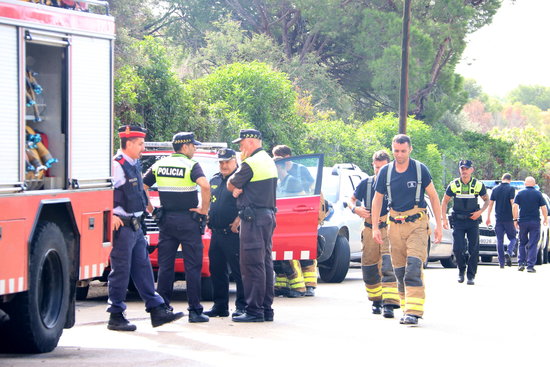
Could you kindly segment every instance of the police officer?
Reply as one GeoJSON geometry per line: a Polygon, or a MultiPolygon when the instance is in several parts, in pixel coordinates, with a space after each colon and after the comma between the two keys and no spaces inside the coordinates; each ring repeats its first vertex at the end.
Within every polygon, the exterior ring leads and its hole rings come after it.
{"type": "MultiPolygon", "coordinates": [[[[480,181],[471,177],[474,170],[471,160],[461,160],[459,164],[460,178],[456,178],[448,185],[441,205],[443,214],[447,212],[447,205],[451,198],[455,198],[451,215],[453,231],[453,251],[459,270],[458,282],[463,283],[467,266],[467,284],[474,285],[478,262],[479,246],[479,225],[483,211],[489,206],[489,198],[486,192],[485,185],[480,181]],[[480,195],[484,202],[483,206],[480,210],[477,197],[480,195]],[[467,247],[465,237],[467,237],[467,247]]],[[[444,229],[448,229],[449,225],[447,217],[442,217],[444,229]]]]}
{"type": "Polygon", "coordinates": [[[212,278],[214,305],[211,310],[205,311],[205,314],[211,317],[224,317],[229,315],[228,309],[229,295],[229,285],[228,266],[236,284],[236,309],[231,316],[238,316],[245,313],[246,302],[245,302],[239,262],[239,232],[240,220],[236,204],[236,200],[227,188],[227,180],[237,169],[236,152],[232,149],[223,149],[218,152],[219,167],[220,171],[209,181],[212,192],[208,221],[208,225],[212,232],[209,253],[211,280],[212,278]]]}
{"type": "Polygon", "coordinates": [[[272,305],[274,294],[274,287],[272,253],[272,236],[276,223],[275,219],[277,175],[277,170],[274,162],[262,147],[262,136],[259,131],[252,129],[242,129],[239,138],[232,143],[239,143],[241,154],[243,161],[238,171],[228,180],[227,187],[237,199],[237,206],[240,210],[239,214],[241,218],[240,237],[240,263],[247,306],[244,314],[231,318],[236,322],[254,322],[273,321],[274,315],[272,305]]]}
{"type": "Polygon", "coordinates": [[[125,299],[128,285],[131,277],[151,316],[152,327],[156,327],[183,317],[183,313],[173,313],[167,306],[160,295],[155,292],[152,268],[146,248],[147,244],[140,223],[140,218],[146,209],[147,203],[147,198],[143,188],[141,166],[139,159],[144,149],[144,139],[146,135],[146,130],[137,126],[125,125],[118,129],[121,142],[121,148],[114,157],[113,164],[114,194],[114,205],[112,221],[114,230],[113,239],[113,246],[110,256],[110,262],[111,270],[108,276],[108,300],[109,306],[106,311],[110,313],[108,329],[120,331],[136,331],[136,326],[128,321],[123,314],[126,309],[125,299]]]}
{"type": "Polygon", "coordinates": [[[201,276],[203,249],[201,225],[204,225],[210,202],[210,187],[199,163],[192,160],[197,145],[202,144],[195,140],[193,132],[179,132],[173,136],[172,144],[175,153],[156,162],[146,173],[143,180],[147,190],[156,182],[159,194],[162,215],[159,224],[158,262],[159,268],[158,272],[157,291],[169,305],[172,296],[175,275],[174,270],[175,259],[178,248],[181,243],[185,269],[189,316],[189,322],[207,322],[209,317],[203,314],[203,308],[200,302],[201,290],[201,276]],[[201,206],[198,200],[197,185],[201,188],[201,206]]]}
{"type": "Polygon", "coordinates": [[[544,226],[548,226],[548,210],[544,199],[540,191],[535,188],[536,182],[534,178],[529,176],[525,180],[525,188],[518,192],[514,200],[513,213],[516,229],[519,229],[518,270],[523,271],[527,265],[527,272],[533,273],[537,272],[534,268],[536,261],[541,229],[540,210],[543,214],[543,222],[544,226]]]}
{"type": "MultiPolygon", "coordinates": [[[[291,298],[306,296],[314,296],[317,285],[317,259],[309,260],[280,260],[273,263],[276,271],[275,294],[291,298]]],[[[277,164],[279,172],[278,196],[283,196],[298,195],[311,192],[313,188],[314,180],[309,171],[304,165],[289,161],[284,166],[277,164]],[[297,181],[301,188],[295,186],[297,181]]],[[[292,153],[291,148],[285,145],[277,145],[272,150],[272,154],[275,160],[291,157],[292,153]]]]}
{"type": "Polygon", "coordinates": [[[390,162],[390,157],[386,151],[382,150],[374,153],[372,163],[375,175],[369,177],[361,181],[350,200],[349,207],[353,213],[363,218],[365,227],[362,233],[362,240],[363,244],[361,266],[365,285],[369,300],[373,302],[372,307],[373,314],[382,314],[386,318],[394,318],[394,308],[399,308],[400,302],[396,279],[391,261],[389,242],[387,235],[387,200],[385,195],[378,224],[383,242],[381,245],[375,242],[372,236],[372,218],[371,214],[372,202],[375,192],[376,178],[381,168],[390,162]]]}
{"type": "Polygon", "coordinates": [[[512,264],[511,259],[514,254],[517,242],[516,237],[516,231],[513,219],[512,207],[515,194],[515,189],[510,185],[511,177],[510,173],[505,173],[502,177],[500,184],[491,191],[490,202],[487,212],[486,226],[491,226],[491,215],[493,204],[495,207],[495,215],[496,219],[495,230],[497,241],[497,251],[500,268],[504,268],[505,262],[510,268],[512,264]],[[505,232],[509,240],[509,242],[506,253],[504,250],[504,245],[503,241],[505,232]]]}
{"type": "MultiPolygon", "coordinates": [[[[411,140],[407,135],[399,134],[392,139],[392,151],[394,158],[393,162],[381,168],[376,184],[376,192],[373,200],[371,214],[373,223],[379,223],[383,197],[387,194],[389,211],[388,233],[392,262],[398,283],[398,289],[404,314],[399,323],[413,326],[418,324],[418,318],[423,317],[425,293],[422,271],[427,255],[429,228],[424,191],[428,195],[433,208],[436,220],[435,236],[434,243],[440,243],[442,234],[441,221],[441,209],[438,196],[432,181],[429,171],[425,165],[420,162],[410,158],[412,147],[411,140]]],[[[372,232],[373,239],[379,244],[383,244],[381,230],[373,225],[372,232]]]]}

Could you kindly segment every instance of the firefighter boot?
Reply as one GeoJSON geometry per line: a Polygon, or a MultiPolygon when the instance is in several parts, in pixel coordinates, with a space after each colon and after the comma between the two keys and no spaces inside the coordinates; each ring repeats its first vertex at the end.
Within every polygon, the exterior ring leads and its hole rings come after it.
{"type": "Polygon", "coordinates": [[[153,327],[157,327],[162,325],[179,319],[185,316],[183,312],[174,313],[170,311],[167,305],[163,303],[163,304],[153,308],[149,311],[151,316],[151,323],[153,327]]]}
{"type": "Polygon", "coordinates": [[[394,316],[393,305],[384,305],[383,308],[383,317],[386,318],[394,318],[394,316]]]}
{"type": "Polygon", "coordinates": [[[373,301],[372,306],[372,313],[377,315],[382,313],[382,306],[381,301],[373,301]]]}
{"type": "Polygon", "coordinates": [[[118,312],[120,313],[111,313],[109,319],[108,326],[107,326],[109,330],[120,331],[134,331],[137,329],[136,325],[132,324],[127,320],[122,312],[118,312]]]}
{"type": "Polygon", "coordinates": [[[315,296],[315,287],[311,286],[306,286],[306,290],[305,295],[307,297],[311,297],[315,296]]]}
{"type": "Polygon", "coordinates": [[[400,319],[400,324],[403,324],[413,326],[417,326],[418,324],[418,322],[419,316],[407,314],[400,319]]]}

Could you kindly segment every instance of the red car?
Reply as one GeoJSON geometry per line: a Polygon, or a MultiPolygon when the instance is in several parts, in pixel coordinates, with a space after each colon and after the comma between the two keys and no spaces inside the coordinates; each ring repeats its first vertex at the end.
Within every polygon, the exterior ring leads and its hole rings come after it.
{"type": "MultiPolygon", "coordinates": [[[[279,165],[291,166],[295,164],[306,166],[314,181],[299,194],[290,194],[279,191],[277,201],[277,226],[274,233],[273,242],[273,260],[303,259],[317,259],[317,241],[318,213],[320,202],[319,196],[321,184],[321,168],[323,164],[323,155],[307,155],[287,158],[276,162],[279,165]]],[[[217,150],[226,146],[224,144],[214,143],[199,146],[192,160],[199,162],[208,180],[219,171],[217,156],[217,150]]],[[[144,172],[159,159],[172,153],[171,143],[164,143],[147,142],[142,158],[144,172]]],[[[208,252],[211,234],[208,228],[203,236],[202,299],[211,301],[212,297],[208,252]]],[[[149,217],[146,222],[151,262],[155,273],[158,269],[157,249],[159,229],[157,224],[153,218],[149,217]]],[[[185,268],[182,254],[180,250],[175,263],[176,280],[185,280],[185,268]]],[[[150,190],[150,197],[152,204],[156,207],[160,205],[158,194],[153,186],[150,190]]]]}

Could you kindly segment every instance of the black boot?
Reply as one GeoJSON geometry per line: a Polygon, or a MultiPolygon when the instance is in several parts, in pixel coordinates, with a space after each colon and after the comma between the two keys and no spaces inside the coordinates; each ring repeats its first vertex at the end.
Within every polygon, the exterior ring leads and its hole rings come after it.
{"type": "Polygon", "coordinates": [[[372,313],[375,314],[381,314],[382,312],[382,306],[380,301],[373,301],[372,308],[372,313]]]}
{"type": "Polygon", "coordinates": [[[383,317],[386,318],[394,318],[394,313],[393,306],[391,305],[384,305],[383,308],[383,317]]]}
{"type": "MultiPolygon", "coordinates": [[[[202,312],[190,310],[189,312],[189,316],[188,321],[191,323],[195,323],[208,322],[209,320],[209,318],[206,314],[202,312]]],[[[229,313],[230,312],[227,312],[227,316],[229,313]]]]}
{"type": "Polygon", "coordinates": [[[459,270],[458,281],[459,283],[463,283],[464,282],[465,270],[459,270]]]}
{"type": "Polygon", "coordinates": [[[137,329],[136,325],[132,324],[127,320],[122,312],[118,313],[111,313],[109,319],[108,326],[107,326],[109,330],[120,331],[134,331],[137,329]]]}
{"type": "Polygon", "coordinates": [[[226,309],[219,308],[214,306],[209,310],[203,312],[203,314],[209,317],[225,317],[229,316],[229,311],[226,309]]]}
{"type": "Polygon", "coordinates": [[[315,287],[311,286],[306,286],[306,290],[305,295],[307,297],[311,297],[315,296],[315,287]]]}
{"type": "Polygon", "coordinates": [[[153,327],[157,327],[162,325],[179,319],[183,317],[185,313],[181,312],[175,313],[169,310],[168,306],[164,303],[154,308],[149,311],[151,316],[151,323],[153,327]]]}

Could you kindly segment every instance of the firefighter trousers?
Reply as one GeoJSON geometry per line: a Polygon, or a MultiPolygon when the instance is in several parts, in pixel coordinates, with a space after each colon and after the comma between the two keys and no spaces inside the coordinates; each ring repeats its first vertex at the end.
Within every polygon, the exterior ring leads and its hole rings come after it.
{"type": "Polygon", "coordinates": [[[381,232],[384,243],[380,245],[373,240],[372,235],[372,229],[366,226],[362,233],[362,252],[361,265],[363,277],[369,301],[381,301],[383,305],[391,305],[396,306],[393,308],[399,308],[400,302],[400,298],[398,292],[396,279],[391,261],[389,241],[387,234],[387,228],[381,228],[381,232]]]}
{"type": "MultiPolygon", "coordinates": [[[[429,232],[428,216],[424,214],[413,222],[404,222],[399,223],[389,222],[388,234],[390,245],[390,251],[395,274],[397,280],[399,293],[401,300],[401,306],[405,314],[421,317],[424,312],[425,291],[423,279],[423,263],[426,262],[429,232]]],[[[393,217],[413,215],[421,211],[421,209],[416,208],[403,212],[390,211],[390,216],[393,217]]]]}
{"type": "Polygon", "coordinates": [[[317,260],[281,260],[279,261],[274,261],[274,268],[276,273],[275,288],[276,293],[282,294],[291,289],[302,293],[306,291],[306,287],[317,287],[317,274],[316,270],[317,264],[317,260]]]}

